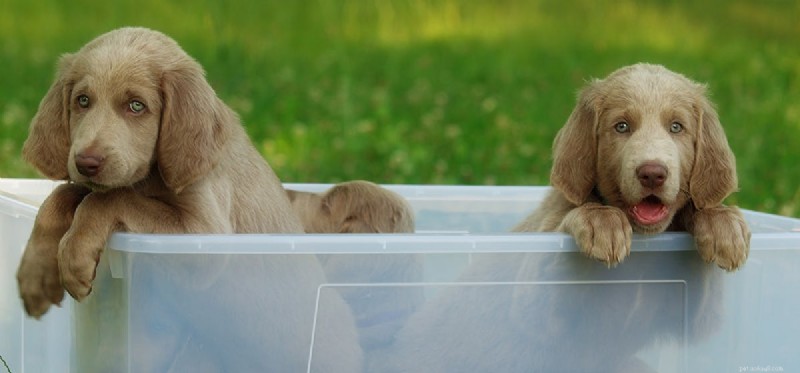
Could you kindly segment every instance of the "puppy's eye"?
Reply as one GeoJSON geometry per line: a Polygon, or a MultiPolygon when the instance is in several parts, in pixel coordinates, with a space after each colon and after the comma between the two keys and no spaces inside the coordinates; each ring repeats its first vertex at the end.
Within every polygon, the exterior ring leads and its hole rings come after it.
{"type": "Polygon", "coordinates": [[[674,133],[678,133],[682,131],[683,129],[683,125],[677,122],[673,122],[670,127],[670,132],[674,133]]]}
{"type": "Polygon", "coordinates": [[[145,104],[137,100],[132,100],[129,104],[129,108],[134,114],[138,114],[142,112],[143,112],[146,107],[145,104]]]}
{"type": "Polygon", "coordinates": [[[617,122],[615,126],[615,130],[619,133],[625,133],[630,131],[630,128],[628,123],[626,122],[617,122]]]}
{"type": "Polygon", "coordinates": [[[88,108],[90,104],[90,100],[88,96],[84,95],[79,95],[76,100],[79,107],[84,108],[88,108]]]}

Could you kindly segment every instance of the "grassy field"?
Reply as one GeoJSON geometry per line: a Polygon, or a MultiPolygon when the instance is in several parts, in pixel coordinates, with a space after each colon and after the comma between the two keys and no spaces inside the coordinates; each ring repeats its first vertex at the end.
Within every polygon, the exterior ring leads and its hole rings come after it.
{"type": "Polygon", "coordinates": [[[745,208],[800,217],[800,22],[800,1],[681,0],[677,1],[514,0],[480,1],[431,0],[199,1],[118,1],[0,0],[0,65],[5,69],[0,84],[0,177],[32,177],[37,175],[18,155],[30,121],[53,76],[53,67],[60,53],[74,51],[98,34],[126,24],[153,27],[171,35],[207,69],[208,77],[220,96],[239,112],[254,142],[285,182],[333,182],[350,179],[367,179],[382,183],[534,185],[548,184],[551,140],[572,109],[576,92],[588,78],[604,76],[622,65],[643,61],[661,64],[708,84],[737,158],[741,191],[728,200],[745,208]]]}

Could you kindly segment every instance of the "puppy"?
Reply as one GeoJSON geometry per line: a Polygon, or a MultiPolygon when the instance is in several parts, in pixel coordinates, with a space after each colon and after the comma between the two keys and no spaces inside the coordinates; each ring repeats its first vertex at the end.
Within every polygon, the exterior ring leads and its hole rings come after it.
{"type": "Polygon", "coordinates": [[[687,231],[694,235],[698,250],[703,259],[732,272],[744,264],[749,252],[750,232],[741,213],[737,208],[722,205],[722,201],[737,188],[735,160],[715,110],[705,95],[705,87],[661,66],[638,64],[619,69],[604,79],[591,82],[581,93],[576,107],[554,141],[551,180],[553,189],[538,209],[513,230],[519,232],[561,231],[574,236],[582,252],[611,266],[623,261],[630,251],[632,232],[654,234],[666,231],[687,231]]]}
{"type": "MultiPolygon", "coordinates": [[[[69,181],[55,189],[41,206],[17,274],[20,293],[28,314],[37,318],[62,299],[65,290],[78,301],[86,300],[92,290],[104,247],[112,232],[155,233],[303,233],[303,228],[275,174],[252,145],[234,112],[215,95],[198,63],[184,52],[174,40],[156,31],[140,28],[122,28],[99,36],[75,53],[62,56],[55,81],[39,105],[23,149],[23,157],[49,178],[69,181]]],[[[182,363],[197,360],[180,352],[202,350],[220,371],[298,371],[307,369],[317,287],[326,281],[321,265],[314,256],[168,255],[153,259],[150,266],[133,266],[131,281],[140,281],[130,294],[112,291],[112,282],[107,275],[97,279],[104,304],[92,299],[77,307],[76,317],[109,333],[97,335],[85,325],[77,333],[77,355],[96,359],[82,359],[81,371],[114,371],[126,353],[132,357],[128,367],[138,371],[182,370],[182,363]],[[127,332],[133,345],[120,344],[116,331],[127,320],[134,324],[127,332]],[[120,311],[116,296],[139,300],[135,308],[120,311]],[[148,331],[164,329],[176,332],[168,338],[148,331]],[[107,354],[84,354],[103,346],[107,354]]],[[[313,363],[326,371],[349,372],[360,370],[361,360],[353,319],[342,299],[330,299],[331,310],[341,321],[318,333],[336,335],[340,341],[322,346],[313,363]]]]}
{"type": "Polygon", "coordinates": [[[286,192],[294,210],[300,218],[307,233],[414,233],[414,217],[412,209],[401,196],[389,190],[367,181],[351,181],[335,185],[323,194],[291,190],[287,189],[286,192]]]}
{"type": "MultiPolygon", "coordinates": [[[[682,353],[688,345],[715,333],[723,316],[720,305],[724,295],[722,271],[699,260],[692,252],[647,251],[630,257],[627,265],[611,270],[606,267],[625,259],[630,249],[632,231],[651,234],[668,230],[686,229],[693,233],[701,256],[730,271],[742,265],[747,256],[750,233],[738,209],[721,205],[721,201],[736,187],[735,163],[713,108],[704,95],[704,87],[660,66],[640,64],[620,69],[605,79],[593,81],[581,94],[576,108],[554,142],[553,190],[533,214],[516,227],[515,231],[563,231],[573,234],[582,252],[601,261],[587,261],[581,253],[544,251],[476,253],[470,256],[471,264],[453,283],[429,285],[438,294],[426,302],[399,333],[395,343],[373,370],[384,372],[650,372],[656,370],[636,354],[652,345],[682,353]]],[[[679,358],[672,362],[677,370],[685,369],[686,360],[679,358]]],[[[704,371],[714,367],[691,366],[704,371]]]]}

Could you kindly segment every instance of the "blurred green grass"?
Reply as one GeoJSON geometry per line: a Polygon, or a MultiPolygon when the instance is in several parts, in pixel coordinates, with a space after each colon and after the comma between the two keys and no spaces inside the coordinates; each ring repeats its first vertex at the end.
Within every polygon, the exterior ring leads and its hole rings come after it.
{"type": "Polygon", "coordinates": [[[602,77],[621,66],[641,61],[663,64],[698,81],[707,82],[737,158],[741,191],[727,200],[745,208],[800,217],[800,43],[800,24],[796,20],[800,5],[797,1],[690,1],[499,0],[495,1],[420,0],[204,1],[40,1],[0,0],[0,65],[5,70],[0,85],[0,177],[36,177],[35,171],[21,161],[19,154],[29,121],[52,79],[54,64],[60,54],[73,51],[99,34],[127,24],[157,28],[173,37],[206,68],[209,80],[223,99],[239,112],[255,144],[285,182],[334,182],[351,179],[368,179],[381,183],[535,185],[548,184],[551,140],[572,109],[577,90],[591,77],[602,77]]]}

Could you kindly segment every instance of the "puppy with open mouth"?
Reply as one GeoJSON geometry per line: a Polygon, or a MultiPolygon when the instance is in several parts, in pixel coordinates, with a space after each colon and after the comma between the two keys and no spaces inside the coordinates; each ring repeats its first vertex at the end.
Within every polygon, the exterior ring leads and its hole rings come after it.
{"type": "MultiPolygon", "coordinates": [[[[610,270],[573,252],[543,250],[539,247],[523,252],[501,250],[471,254],[468,267],[421,306],[397,334],[396,342],[378,371],[395,373],[448,372],[650,372],[666,370],[643,353],[652,347],[667,365],[675,363],[678,372],[687,347],[717,333],[725,314],[723,272],[683,251],[652,251],[631,257],[626,265],[610,270]]],[[[735,161],[715,112],[705,93],[705,87],[661,66],[638,64],[621,68],[605,78],[592,81],[581,92],[576,106],[554,141],[551,181],[553,186],[537,209],[513,230],[520,232],[566,232],[573,236],[582,253],[613,267],[629,256],[633,232],[647,234],[683,230],[693,234],[700,256],[729,271],[743,266],[749,251],[750,232],[739,209],[722,205],[722,200],[736,189],[735,161]]],[[[717,360],[703,358],[710,366],[691,366],[699,371],[712,371],[717,360]]]]}
{"type": "Polygon", "coordinates": [[[749,250],[750,232],[738,208],[722,205],[723,200],[737,188],[735,160],[715,110],[705,94],[705,87],[661,66],[646,64],[637,64],[619,69],[604,79],[590,82],[581,93],[577,105],[554,141],[551,180],[553,188],[540,207],[513,230],[520,232],[560,231],[572,234],[584,253],[611,266],[623,261],[630,251],[632,233],[653,234],[669,231],[687,231],[693,235],[702,258],[727,270],[735,270],[745,263],[749,250]]]}

